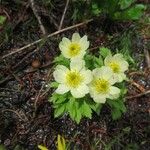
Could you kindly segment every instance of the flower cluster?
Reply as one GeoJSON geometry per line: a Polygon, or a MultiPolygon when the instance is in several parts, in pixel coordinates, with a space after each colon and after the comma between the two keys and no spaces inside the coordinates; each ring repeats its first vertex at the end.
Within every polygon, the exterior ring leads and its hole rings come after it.
{"type": "Polygon", "coordinates": [[[82,98],[89,93],[89,94],[93,100],[97,103],[105,103],[107,99],[116,99],[119,97],[120,93],[120,89],[116,86],[115,87],[116,83],[117,83],[121,82],[126,79],[126,76],[124,72],[128,69],[128,64],[123,57],[123,55],[118,53],[119,54],[112,55],[111,53],[104,58],[104,65],[96,68],[92,70],[89,69],[86,65],[85,57],[87,49],[89,48],[89,42],[86,35],[82,37],[77,33],[73,33],[71,41],[70,39],[64,37],[60,43],[59,46],[61,53],[65,58],[69,59],[70,64],[68,68],[64,65],[57,65],[53,74],[55,81],[59,84],[55,92],[59,94],[64,94],[68,92],[70,92],[73,97],[76,98],[82,98]]]}

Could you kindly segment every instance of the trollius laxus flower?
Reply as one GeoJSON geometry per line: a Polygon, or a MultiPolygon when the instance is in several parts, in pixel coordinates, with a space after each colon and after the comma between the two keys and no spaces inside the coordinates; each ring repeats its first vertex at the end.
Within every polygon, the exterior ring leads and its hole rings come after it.
{"type": "Polygon", "coordinates": [[[98,103],[105,103],[106,99],[106,98],[113,99],[118,98],[120,91],[117,87],[116,87],[112,85],[116,82],[113,78],[113,74],[112,70],[108,67],[102,66],[104,67],[94,69],[93,72],[93,79],[89,86],[90,88],[90,94],[94,101],[98,103]]]}
{"type": "Polygon", "coordinates": [[[79,59],[73,59],[70,64],[70,69],[62,65],[60,65],[56,66],[56,68],[53,74],[55,80],[59,83],[60,83],[57,89],[56,88],[56,93],[61,94],[63,94],[69,91],[70,91],[73,97],[78,98],[84,97],[88,92],[89,94],[89,87],[86,85],[89,84],[91,82],[92,78],[92,74],[90,70],[86,70],[85,67],[85,62],[83,60],[79,59]]]}
{"type": "Polygon", "coordinates": [[[127,70],[128,70],[128,67],[129,65],[127,61],[124,60],[126,59],[124,59],[122,54],[116,54],[113,56],[109,55],[105,58],[104,62],[105,66],[107,66],[111,68],[114,74],[114,76],[113,74],[114,78],[118,81],[116,82],[122,82],[126,77],[127,76],[123,73],[127,70]]]}
{"type": "Polygon", "coordinates": [[[85,35],[81,38],[79,34],[80,33],[75,33],[72,35],[72,39],[70,40],[67,38],[66,37],[62,38],[62,40],[59,45],[59,47],[63,56],[70,59],[77,58],[83,58],[84,54],[85,55],[87,48],[88,50],[89,45],[89,41],[87,40],[87,36],[85,35]]]}

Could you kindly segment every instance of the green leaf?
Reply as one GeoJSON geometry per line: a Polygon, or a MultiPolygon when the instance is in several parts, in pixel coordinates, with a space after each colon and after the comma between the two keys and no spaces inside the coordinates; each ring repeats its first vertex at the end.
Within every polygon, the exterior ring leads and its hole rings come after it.
{"type": "Polygon", "coordinates": [[[119,3],[121,9],[125,9],[129,7],[134,1],[135,3],[135,0],[120,0],[119,3]]]}
{"type": "Polygon", "coordinates": [[[77,123],[78,124],[79,124],[82,117],[81,112],[76,110],[76,115],[75,120],[77,123]]]}
{"type": "Polygon", "coordinates": [[[102,104],[96,103],[92,100],[91,99],[87,99],[86,102],[90,107],[91,109],[97,113],[97,115],[99,115],[102,107],[102,104]]]}
{"type": "Polygon", "coordinates": [[[49,102],[53,102],[53,104],[57,104],[65,102],[67,99],[67,93],[62,95],[55,93],[51,95],[53,96],[49,98],[49,102]]]}
{"type": "Polygon", "coordinates": [[[5,150],[7,149],[3,146],[5,145],[0,145],[0,150],[5,150]]]}
{"type": "Polygon", "coordinates": [[[111,112],[112,118],[113,120],[117,120],[117,119],[121,118],[122,114],[120,110],[116,108],[112,108],[111,112]]]}
{"type": "Polygon", "coordinates": [[[63,115],[63,114],[65,110],[65,105],[61,104],[63,105],[59,105],[56,109],[55,107],[54,114],[55,119],[56,118],[62,115],[63,115]]]}
{"type": "Polygon", "coordinates": [[[101,56],[98,57],[100,58],[98,58],[94,56],[93,57],[94,66],[95,68],[103,66],[103,60],[101,56]]]}
{"type": "Polygon", "coordinates": [[[60,83],[54,82],[52,82],[48,85],[52,88],[57,88],[59,84],[60,83]]]}
{"type": "Polygon", "coordinates": [[[111,50],[107,48],[103,47],[101,47],[99,48],[100,52],[100,55],[104,58],[105,58],[109,55],[111,55],[111,50]]]}
{"type": "Polygon", "coordinates": [[[80,110],[82,113],[82,115],[91,119],[92,115],[92,111],[89,105],[84,101],[83,100],[82,106],[81,104],[80,110]]]}
{"type": "Polygon", "coordinates": [[[102,10],[98,7],[97,3],[93,3],[92,6],[92,13],[97,16],[101,13],[102,10]]]}
{"type": "Polygon", "coordinates": [[[49,102],[51,102],[55,103],[58,98],[58,94],[54,93],[53,93],[51,97],[49,98],[49,102]]]}
{"type": "Polygon", "coordinates": [[[121,117],[122,113],[125,113],[126,112],[126,108],[122,99],[113,100],[109,100],[108,98],[107,102],[110,106],[111,108],[111,112],[113,120],[119,119],[121,117]]]}
{"type": "Polygon", "coordinates": [[[103,66],[103,61],[102,57],[97,58],[97,57],[89,54],[84,56],[86,57],[84,58],[86,63],[86,67],[89,69],[94,69],[94,68],[103,66]]]}
{"type": "Polygon", "coordinates": [[[85,55],[84,59],[86,63],[86,67],[90,69],[94,69],[93,63],[94,65],[93,60],[93,56],[88,54],[86,55],[85,55]]]}
{"type": "Polygon", "coordinates": [[[76,114],[76,109],[77,105],[75,101],[75,98],[73,97],[71,97],[68,102],[67,108],[70,116],[73,120],[75,120],[76,114]]]}
{"type": "Polygon", "coordinates": [[[7,18],[4,16],[0,15],[0,25],[3,25],[7,18]]]}
{"type": "Polygon", "coordinates": [[[65,65],[63,66],[69,67],[70,65],[70,60],[66,58],[61,54],[61,56],[60,54],[57,58],[56,56],[53,62],[60,65],[65,65]]]}
{"type": "Polygon", "coordinates": [[[140,4],[137,4],[132,7],[122,12],[116,12],[114,15],[114,19],[123,20],[136,20],[141,19],[139,18],[143,15],[143,11],[144,11],[146,7],[144,5],[140,4]]]}

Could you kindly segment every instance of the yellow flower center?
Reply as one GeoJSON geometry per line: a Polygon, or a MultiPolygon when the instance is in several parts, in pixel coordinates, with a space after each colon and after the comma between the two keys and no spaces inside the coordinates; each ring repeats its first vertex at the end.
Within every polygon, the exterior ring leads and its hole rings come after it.
{"type": "Polygon", "coordinates": [[[73,57],[79,54],[79,53],[81,49],[79,44],[77,43],[71,43],[69,47],[69,54],[72,58],[73,57]]]}
{"type": "Polygon", "coordinates": [[[112,69],[114,73],[119,73],[120,72],[120,68],[119,64],[115,62],[111,62],[109,65],[112,69]]]}
{"type": "Polygon", "coordinates": [[[66,76],[66,81],[67,85],[68,85],[73,88],[75,88],[79,86],[83,80],[83,78],[80,74],[79,72],[75,71],[69,71],[66,76]]]}
{"type": "Polygon", "coordinates": [[[110,86],[108,81],[104,79],[95,79],[97,80],[93,81],[93,86],[95,89],[97,93],[99,93],[106,94],[109,90],[109,86],[110,86]]]}

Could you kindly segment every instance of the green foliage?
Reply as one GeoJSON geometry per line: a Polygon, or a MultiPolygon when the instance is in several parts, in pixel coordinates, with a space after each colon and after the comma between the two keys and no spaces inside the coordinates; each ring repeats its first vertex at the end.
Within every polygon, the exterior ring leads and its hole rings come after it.
{"type": "Polygon", "coordinates": [[[126,108],[122,99],[118,99],[116,100],[108,100],[107,102],[109,106],[110,104],[111,110],[111,112],[113,120],[119,119],[119,118],[123,115],[121,114],[126,112],[126,108]]]}
{"type": "Polygon", "coordinates": [[[124,103],[124,97],[127,92],[127,91],[124,81],[123,83],[119,83],[118,86],[120,88],[121,92],[120,93],[120,97],[118,99],[114,100],[107,100],[107,104],[111,107],[111,111],[112,119],[115,120],[119,119],[122,115],[122,114],[126,112],[126,107],[124,103]]]}
{"type": "Polygon", "coordinates": [[[124,32],[122,35],[121,37],[120,35],[119,43],[117,43],[119,48],[121,52],[124,56],[124,57],[128,62],[130,66],[130,68],[134,69],[136,68],[138,63],[131,57],[133,53],[132,48],[132,39],[136,36],[132,34],[134,33],[133,30],[135,29],[132,29],[132,32],[128,31],[124,32]]]}
{"type": "Polygon", "coordinates": [[[117,12],[115,13],[113,18],[119,20],[136,20],[140,19],[141,15],[142,17],[143,11],[144,9],[145,11],[145,6],[141,4],[137,4],[133,6],[134,7],[128,8],[129,9],[122,11],[124,12],[117,12]]]}
{"type": "Polygon", "coordinates": [[[90,69],[92,69],[103,66],[103,60],[101,56],[97,57],[93,55],[85,55],[85,59],[84,57],[86,63],[86,67],[90,69]]]}
{"type": "Polygon", "coordinates": [[[73,16],[74,20],[83,19],[83,16],[89,17],[96,16],[105,15],[109,18],[115,20],[138,20],[142,15],[145,9],[145,6],[142,4],[138,4],[137,5],[136,0],[92,0],[88,1],[80,0],[75,0],[74,3],[75,3],[74,8],[74,12],[73,16]],[[83,9],[84,8],[86,9],[83,9]]]}
{"type": "Polygon", "coordinates": [[[65,65],[63,66],[69,67],[70,63],[69,59],[66,58],[62,55],[57,56],[59,57],[55,57],[54,61],[52,62],[60,65],[65,65]]]}
{"type": "Polygon", "coordinates": [[[3,146],[5,145],[0,145],[0,150],[5,150],[7,149],[3,146]]]}
{"type": "Polygon", "coordinates": [[[73,97],[72,97],[70,93],[69,93],[62,95],[54,93],[50,99],[48,100],[53,103],[53,107],[55,108],[54,112],[54,116],[57,117],[61,116],[65,113],[68,113],[72,120],[76,121],[78,123],[80,122],[81,118],[86,117],[91,119],[92,115],[92,110],[96,112],[98,114],[100,113],[101,105],[99,104],[94,103],[92,100],[86,97],[81,99],[76,99],[73,97]]]}
{"type": "Polygon", "coordinates": [[[5,16],[1,15],[0,16],[0,25],[3,25],[7,18],[5,16]]]}
{"type": "Polygon", "coordinates": [[[104,58],[106,58],[106,56],[111,55],[111,50],[105,47],[101,47],[99,48],[100,52],[100,55],[104,58]]]}
{"type": "MultiPolygon", "coordinates": [[[[54,111],[54,117],[56,118],[62,116],[67,113],[72,119],[78,123],[79,123],[82,118],[84,117],[92,119],[92,113],[93,111],[97,113],[99,116],[102,105],[103,104],[97,103],[95,102],[91,99],[89,94],[82,98],[75,98],[70,94],[72,93],[68,92],[64,94],[61,95],[54,92],[50,98],[49,97],[49,101],[53,103],[54,111]]],[[[124,113],[126,112],[126,108],[124,104],[124,96],[126,93],[127,92],[126,87],[124,82],[120,82],[122,83],[117,83],[116,86],[121,90],[119,98],[114,100],[107,99],[107,104],[110,106],[111,110],[112,118],[115,120],[121,117],[122,113],[124,113]]],[[[104,65],[103,59],[104,60],[108,55],[112,55],[113,52],[109,49],[104,47],[100,47],[99,50],[99,54],[100,55],[96,56],[90,54],[86,54],[84,57],[85,63],[87,68],[91,70],[96,69],[94,68],[99,68],[104,65]]],[[[54,61],[57,64],[65,65],[65,66],[69,67],[69,60],[65,58],[61,55],[57,57],[56,57],[54,61]]],[[[57,88],[59,84],[56,82],[52,82],[50,85],[51,88],[57,88]]]]}
{"type": "Polygon", "coordinates": [[[135,3],[135,0],[120,0],[119,3],[121,9],[125,9],[129,7],[134,1],[135,3]]]}
{"type": "Polygon", "coordinates": [[[100,10],[102,9],[99,9],[97,4],[95,3],[93,3],[92,6],[92,11],[93,15],[98,16],[99,16],[102,11],[100,10]]]}

